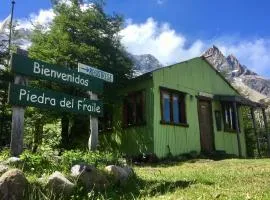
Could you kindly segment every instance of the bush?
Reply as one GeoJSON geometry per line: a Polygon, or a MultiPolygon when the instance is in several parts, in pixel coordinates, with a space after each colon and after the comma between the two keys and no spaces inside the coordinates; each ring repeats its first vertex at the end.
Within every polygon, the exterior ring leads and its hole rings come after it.
{"type": "Polygon", "coordinates": [[[9,148],[5,148],[1,150],[0,153],[0,161],[4,161],[8,158],[10,157],[10,149],[9,148]]]}
{"type": "Polygon", "coordinates": [[[53,156],[44,156],[43,154],[37,153],[33,153],[30,151],[26,150],[21,154],[20,158],[22,162],[21,165],[22,170],[29,173],[39,176],[45,173],[46,174],[48,174],[54,172],[58,167],[58,163],[56,162],[55,161],[53,156]]]}
{"type": "Polygon", "coordinates": [[[86,152],[78,150],[70,150],[64,152],[61,157],[61,164],[63,168],[63,170],[68,171],[69,171],[72,166],[76,164],[82,163],[86,163],[98,167],[103,167],[107,165],[116,164],[122,165],[125,161],[120,159],[121,155],[117,153],[107,152],[102,152],[98,151],[92,152],[86,152]]]}

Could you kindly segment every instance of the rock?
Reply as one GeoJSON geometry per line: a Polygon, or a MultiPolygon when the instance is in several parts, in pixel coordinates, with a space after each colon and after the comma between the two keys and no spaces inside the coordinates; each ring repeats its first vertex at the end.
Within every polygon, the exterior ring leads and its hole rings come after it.
{"type": "Polygon", "coordinates": [[[78,177],[80,175],[82,171],[83,165],[81,165],[77,164],[77,165],[72,166],[71,171],[71,176],[76,177],[78,177]]]}
{"type": "Polygon", "coordinates": [[[22,171],[17,169],[11,169],[3,174],[0,178],[0,199],[3,200],[19,200],[23,199],[23,195],[28,186],[28,182],[24,175],[22,171]]]}
{"type": "Polygon", "coordinates": [[[78,165],[74,165],[71,169],[71,176],[75,177],[78,181],[79,183],[83,185],[86,190],[89,191],[93,189],[94,188],[99,190],[104,189],[109,185],[109,183],[105,175],[100,171],[93,166],[85,164],[76,164],[78,165]]]}
{"type": "Polygon", "coordinates": [[[123,169],[127,172],[128,176],[129,177],[133,175],[134,173],[133,169],[132,168],[128,166],[124,166],[123,169]]]}
{"type": "Polygon", "coordinates": [[[20,163],[21,163],[21,159],[17,157],[11,157],[9,158],[5,161],[2,163],[7,164],[16,165],[20,163]]]}
{"type": "Polygon", "coordinates": [[[1,175],[6,172],[8,171],[9,167],[7,165],[1,164],[0,165],[0,175],[1,175]]]}
{"type": "Polygon", "coordinates": [[[106,167],[105,166],[105,171],[106,171],[114,177],[115,181],[120,183],[121,184],[125,184],[129,177],[133,175],[133,171],[132,168],[131,168],[127,166],[123,167],[124,168],[114,165],[110,165],[106,167]]]}
{"type": "Polygon", "coordinates": [[[47,187],[52,190],[53,193],[62,196],[70,196],[74,189],[75,185],[71,182],[61,173],[57,171],[56,171],[48,178],[47,187]]]}

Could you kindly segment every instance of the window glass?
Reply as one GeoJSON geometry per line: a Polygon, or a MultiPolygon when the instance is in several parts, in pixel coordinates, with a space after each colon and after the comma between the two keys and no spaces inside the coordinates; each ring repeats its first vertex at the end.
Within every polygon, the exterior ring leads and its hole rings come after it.
{"type": "Polygon", "coordinates": [[[132,99],[128,99],[127,104],[127,125],[131,125],[135,123],[135,117],[134,119],[135,112],[134,107],[134,103],[132,99]]]}
{"type": "Polygon", "coordinates": [[[223,104],[223,109],[224,115],[223,113],[224,119],[224,126],[225,130],[230,130],[228,131],[236,130],[236,123],[235,112],[233,106],[233,104],[231,103],[226,103],[228,102],[224,103],[223,104]]]}
{"type": "Polygon", "coordinates": [[[229,123],[229,128],[231,128],[232,130],[233,126],[233,119],[232,121],[233,117],[232,113],[233,115],[232,108],[233,107],[229,106],[229,120],[230,118],[229,123]]]}
{"type": "Polygon", "coordinates": [[[179,118],[180,114],[181,110],[180,111],[179,103],[179,99],[178,95],[173,95],[173,122],[176,123],[180,123],[180,116],[179,118]]]}
{"type": "Polygon", "coordinates": [[[166,122],[170,122],[170,98],[169,94],[165,93],[163,93],[163,120],[166,122]]]}
{"type": "Polygon", "coordinates": [[[222,126],[221,122],[222,124],[221,119],[221,112],[216,110],[215,113],[215,118],[217,131],[221,131],[222,130],[222,126]]]}
{"type": "Polygon", "coordinates": [[[136,123],[138,123],[138,124],[143,122],[143,97],[142,95],[138,95],[134,98],[136,98],[136,117],[135,115],[136,119],[136,123]]]}
{"type": "Polygon", "coordinates": [[[144,114],[145,116],[144,107],[144,92],[142,91],[138,91],[140,92],[136,92],[128,94],[128,96],[126,96],[124,100],[123,113],[123,121],[126,127],[127,126],[136,125],[140,125],[144,123],[144,114]]]}
{"type": "Polygon", "coordinates": [[[173,90],[160,88],[161,96],[161,122],[163,123],[176,124],[174,125],[181,124],[186,124],[185,102],[185,98],[184,93],[173,90]]]}

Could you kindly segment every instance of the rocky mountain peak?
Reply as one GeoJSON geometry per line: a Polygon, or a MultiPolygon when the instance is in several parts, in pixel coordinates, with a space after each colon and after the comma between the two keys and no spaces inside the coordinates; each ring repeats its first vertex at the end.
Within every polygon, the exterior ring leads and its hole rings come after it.
{"type": "Polygon", "coordinates": [[[228,55],[226,59],[227,59],[227,61],[231,63],[233,65],[240,66],[240,64],[237,58],[232,54],[231,54],[229,55],[228,55]]]}
{"type": "Polygon", "coordinates": [[[223,74],[228,81],[243,95],[249,98],[254,101],[259,101],[262,99],[269,99],[270,95],[270,80],[264,78],[259,76],[254,72],[250,70],[244,65],[242,65],[235,55],[231,54],[226,57],[215,45],[204,52],[203,56],[219,71],[223,74]]]}
{"type": "Polygon", "coordinates": [[[133,68],[134,76],[136,76],[152,71],[161,67],[162,67],[162,65],[153,55],[149,54],[136,55],[128,54],[129,58],[132,60],[133,64],[133,68]]]}
{"type": "Polygon", "coordinates": [[[235,77],[239,77],[245,75],[256,75],[256,73],[251,71],[252,70],[248,70],[246,66],[241,64],[237,58],[232,54],[231,54],[226,57],[224,55],[216,46],[214,46],[205,51],[205,52],[203,55],[209,62],[213,64],[213,66],[217,68],[217,70],[223,73],[224,74],[226,74],[226,78],[230,79],[235,77]]]}
{"type": "Polygon", "coordinates": [[[213,46],[204,52],[203,55],[205,57],[212,57],[223,56],[224,58],[224,56],[220,50],[214,45],[213,46]]]}

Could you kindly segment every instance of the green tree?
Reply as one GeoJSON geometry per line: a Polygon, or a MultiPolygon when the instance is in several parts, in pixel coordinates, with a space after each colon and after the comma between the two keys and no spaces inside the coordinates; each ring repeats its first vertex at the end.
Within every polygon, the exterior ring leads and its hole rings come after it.
{"type": "MultiPolygon", "coordinates": [[[[120,43],[119,31],[120,31],[124,20],[118,15],[108,15],[104,12],[103,7],[104,5],[102,1],[94,1],[89,8],[82,10],[77,0],[73,0],[71,5],[56,3],[54,8],[54,12],[56,15],[50,27],[37,27],[32,38],[32,45],[29,51],[31,57],[43,60],[44,61],[66,67],[76,69],[78,62],[93,66],[114,74],[115,80],[114,85],[121,84],[130,76],[131,68],[132,64],[120,43]]],[[[70,130],[72,130],[70,123],[72,118],[75,123],[79,117],[63,114],[61,119],[62,127],[62,140],[63,146],[69,145],[70,130]]],[[[55,89],[62,90],[73,95],[85,95],[85,92],[71,87],[55,85],[52,83],[44,83],[55,89]]],[[[77,130],[73,128],[74,132],[79,131],[77,130]]]]}

